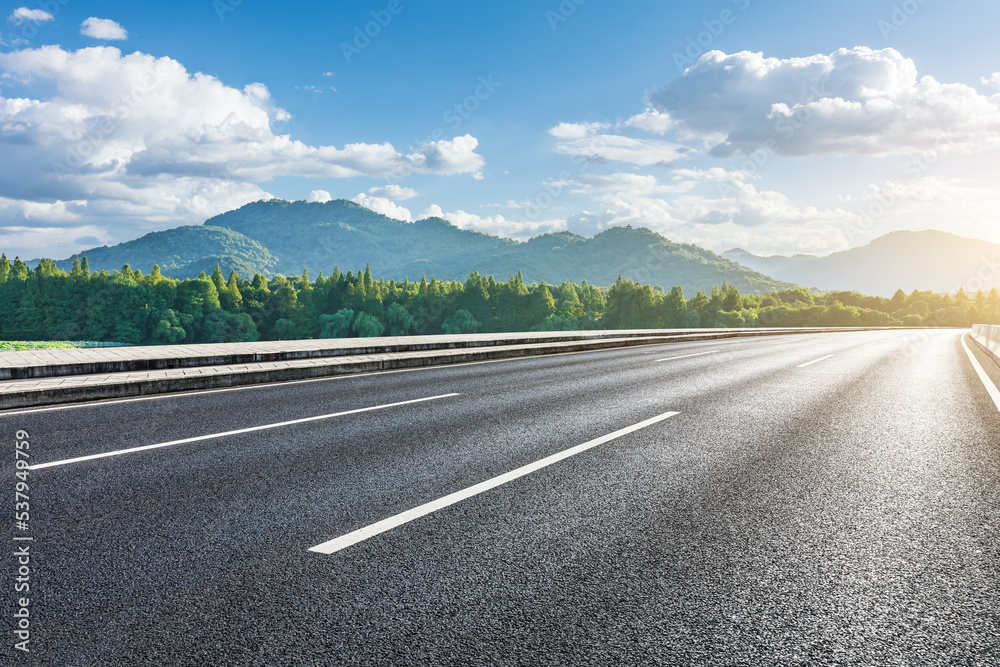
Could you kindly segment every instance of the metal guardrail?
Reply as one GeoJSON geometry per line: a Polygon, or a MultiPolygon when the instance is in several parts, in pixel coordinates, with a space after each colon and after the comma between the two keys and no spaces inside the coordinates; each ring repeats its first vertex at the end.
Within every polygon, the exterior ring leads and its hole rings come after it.
{"type": "Polygon", "coordinates": [[[972,326],[972,337],[974,342],[996,362],[1000,365],[1000,326],[993,325],[976,324],[972,326]]]}

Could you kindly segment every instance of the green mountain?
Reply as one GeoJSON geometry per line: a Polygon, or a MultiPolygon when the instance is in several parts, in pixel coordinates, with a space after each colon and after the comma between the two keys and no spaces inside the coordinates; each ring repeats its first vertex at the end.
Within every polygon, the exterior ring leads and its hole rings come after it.
{"type": "MultiPolygon", "coordinates": [[[[504,280],[520,271],[526,282],[586,281],[596,285],[612,285],[619,276],[667,288],[680,284],[688,294],[727,282],[747,294],[792,287],[696,246],[675,243],[647,229],[612,228],[590,239],[567,232],[548,234],[522,243],[458,228],[438,217],[410,223],[390,218],[346,200],[316,203],[275,200],[256,202],[212,218],[201,227],[184,227],[150,234],[118,246],[98,248],[85,252],[92,270],[117,269],[126,263],[147,273],[157,263],[165,275],[182,278],[210,272],[219,261],[226,275],[232,269],[246,278],[254,273],[293,275],[307,267],[312,275],[331,272],[336,265],[345,271],[370,265],[375,277],[419,279],[422,274],[444,280],[464,280],[474,271],[504,280]]],[[[72,259],[58,263],[68,269],[72,259]]]]}
{"type": "Polygon", "coordinates": [[[476,267],[483,275],[508,276],[521,270],[526,281],[558,284],[564,281],[579,282],[584,279],[594,285],[612,285],[620,274],[624,278],[669,288],[679,284],[691,296],[698,290],[707,290],[726,281],[744,293],[757,293],[793,287],[791,283],[782,283],[695,245],[677,244],[646,228],[613,227],[589,239],[567,232],[544,235],[520,244],[504,255],[496,257],[476,267]]]}
{"type": "Polygon", "coordinates": [[[439,218],[430,218],[410,223],[387,217],[347,200],[337,200],[324,203],[290,202],[281,199],[253,203],[209,219],[205,225],[227,228],[259,242],[279,258],[278,271],[287,275],[301,273],[304,267],[314,273],[322,270],[329,274],[336,264],[344,271],[370,265],[374,275],[390,278],[419,277],[422,272],[442,278],[483,262],[516,246],[516,242],[458,228],[439,218]]]}
{"type": "MultiPolygon", "coordinates": [[[[79,254],[87,257],[91,271],[117,270],[127,263],[133,268],[148,273],[154,265],[159,265],[164,275],[181,278],[196,277],[204,270],[211,274],[217,261],[226,273],[233,269],[242,276],[251,276],[257,272],[272,274],[277,271],[278,260],[261,244],[233,230],[214,226],[201,225],[181,227],[147,234],[138,239],[111,246],[93,248],[79,254]]],[[[67,271],[72,267],[72,258],[57,262],[58,267],[67,271]]]]}

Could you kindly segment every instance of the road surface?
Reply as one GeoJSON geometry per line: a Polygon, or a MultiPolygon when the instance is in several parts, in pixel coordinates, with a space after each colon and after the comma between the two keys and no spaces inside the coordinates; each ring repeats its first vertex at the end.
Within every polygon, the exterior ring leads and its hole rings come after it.
{"type": "MultiPolygon", "coordinates": [[[[0,414],[11,460],[5,496],[14,501],[14,437],[22,429],[30,442],[30,526],[8,550],[30,544],[30,655],[7,648],[19,664],[785,664],[1000,664],[1000,413],[955,330],[818,334],[675,344],[213,391],[0,414]]],[[[992,382],[1000,382],[1000,370],[967,342],[992,382]]],[[[4,614],[11,628],[18,596],[8,583],[4,614]]]]}

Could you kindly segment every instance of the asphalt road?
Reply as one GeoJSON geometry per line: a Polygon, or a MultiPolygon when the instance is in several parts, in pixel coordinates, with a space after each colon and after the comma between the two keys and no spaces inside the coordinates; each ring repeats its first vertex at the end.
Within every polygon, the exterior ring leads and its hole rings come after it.
{"type": "MultiPolygon", "coordinates": [[[[31,536],[30,655],[6,647],[16,664],[102,665],[397,664],[719,664],[1000,665],[1000,414],[962,346],[959,331],[819,334],[676,344],[167,396],[0,415],[9,468],[2,497],[14,504],[14,432],[28,431],[32,466],[30,477],[31,528],[9,531],[6,568],[16,572],[13,536],[31,536]],[[311,550],[359,529],[586,443],[589,449],[330,553],[311,550]],[[228,432],[242,432],[75,462],[71,459],[228,432]],[[660,416],[661,420],[603,442],[595,440],[660,416]],[[391,407],[315,419],[310,418],[387,405],[391,407]]],[[[5,627],[12,628],[17,597],[9,577],[3,598],[5,627]]],[[[1000,382],[1000,368],[974,350],[994,382],[1000,382]]]]}

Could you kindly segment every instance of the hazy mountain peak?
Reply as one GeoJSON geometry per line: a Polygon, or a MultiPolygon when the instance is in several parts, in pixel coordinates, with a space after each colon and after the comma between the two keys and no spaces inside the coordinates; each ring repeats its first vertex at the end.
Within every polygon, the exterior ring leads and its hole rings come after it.
{"type": "Polygon", "coordinates": [[[989,289],[1000,285],[1000,273],[994,269],[1000,256],[1000,245],[936,230],[919,231],[894,231],[872,240],[868,244],[822,257],[807,255],[761,257],[740,249],[727,250],[723,255],[748,267],[779,279],[826,290],[851,290],[873,295],[892,296],[898,288],[908,293],[915,289],[954,292],[963,287],[968,290],[989,289]]]}

